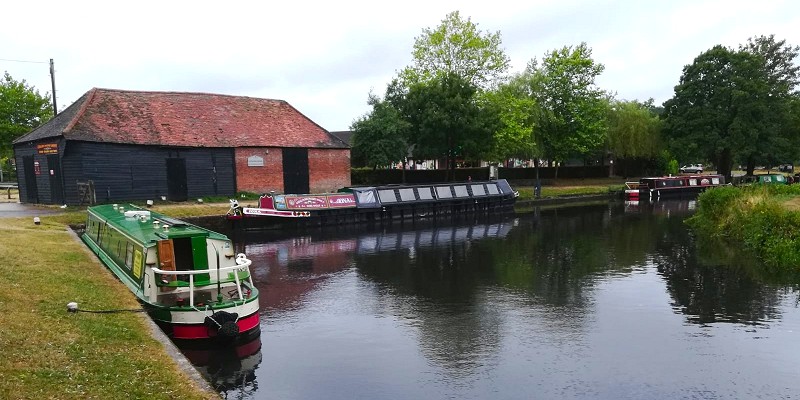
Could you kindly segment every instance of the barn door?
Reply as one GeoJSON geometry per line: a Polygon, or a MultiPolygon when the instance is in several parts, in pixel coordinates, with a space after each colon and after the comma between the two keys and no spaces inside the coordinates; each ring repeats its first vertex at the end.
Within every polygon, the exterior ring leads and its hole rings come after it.
{"type": "Polygon", "coordinates": [[[39,203],[37,182],[36,175],[37,171],[35,169],[33,156],[23,156],[23,165],[25,180],[26,202],[31,203],[39,203]]]}
{"type": "Polygon", "coordinates": [[[186,167],[186,160],[182,158],[166,158],[167,168],[167,187],[168,200],[173,201],[186,201],[188,198],[188,191],[186,167]]]}
{"type": "Polygon", "coordinates": [[[309,193],[309,176],[308,153],[308,149],[302,148],[284,148],[282,151],[283,158],[284,192],[298,194],[309,193]]]}
{"type": "Polygon", "coordinates": [[[64,194],[62,182],[60,162],[59,155],[47,155],[47,165],[50,182],[50,195],[51,203],[56,204],[64,204],[64,194]]]}

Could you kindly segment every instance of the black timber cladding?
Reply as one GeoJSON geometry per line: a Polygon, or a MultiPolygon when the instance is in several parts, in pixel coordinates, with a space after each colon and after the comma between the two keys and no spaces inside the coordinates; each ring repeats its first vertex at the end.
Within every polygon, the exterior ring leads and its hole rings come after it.
{"type": "MultiPolygon", "coordinates": [[[[181,148],[73,141],[49,140],[14,145],[18,165],[22,165],[23,157],[32,155],[41,165],[41,174],[37,176],[38,198],[40,203],[55,204],[51,197],[50,178],[47,172],[47,156],[37,154],[37,144],[58,141],[63,175],[64,199],[66,204],[79,204],[78,183],[93,180],[97,202],[107,202],[133,200],[157,199],[168,194],[167,175],[167,158],[180,158],[185,160],[187,192],[189,199],[207,196],[230,196],[235,195],[234,148],[181,148]]],[[[17,173],[20,185],[20,199],[27,202],[24,171],[20,168],[17,173]]]]}

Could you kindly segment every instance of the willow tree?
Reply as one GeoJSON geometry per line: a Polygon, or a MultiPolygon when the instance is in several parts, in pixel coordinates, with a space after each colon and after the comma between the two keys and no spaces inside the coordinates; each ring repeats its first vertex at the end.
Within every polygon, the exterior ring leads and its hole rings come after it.
{"type": "Polygon", "coordinates": [[[619,160],[623,160],[622,172],[627,177],[627,160],[634,159],[654,159],[658,156],[663,147],[660,136],[662,121],[647,105],[636,101],[612,101],[610,107],[608,135],[608,150],[619,160]]]}

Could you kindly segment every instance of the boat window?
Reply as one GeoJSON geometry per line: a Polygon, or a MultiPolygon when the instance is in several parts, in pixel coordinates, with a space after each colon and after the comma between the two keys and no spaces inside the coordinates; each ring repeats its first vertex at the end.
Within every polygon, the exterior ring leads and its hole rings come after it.
{"type": "Polygon", "coordinates": [[[436,187],[436,192],[437,196],[439,199],[443,199],[452,198],[452,194],[451,189],[449,186],[440,186],[436,187]]]}
{"type": "Polygon", "coordinates": [[[412,201],[416,200],[416,199],[413,188],[402,188],[404,189],[399,189],[399,192],[401,201],[412,201]]]}
{"type": "Polygon", "coordinates": [[[697,186],[697,179],[695,178],[691,179],[689,179],[689,186],[697,186]]]}
{"type": "Polygon", "coordinates": [[[392,203],[397,202],[397,200],[395,192],[393,189],[386,189],[382,190],[378,190],[378,194],[379,198],[382,203],[392,203]]]}
{"type": "Polygon", "coordinates": [[[715,185],[720,183],[719,178],[717,177],[712,177],[711,181],[713,185],[714,183],[715,185]]]}
{"type": "Polygon", "coordinates": [[[432,188],[430,187],[422,187],[417,189],[417,191],[418,195],[421,200],[432,200],[433,198],[432,188]]]}
{"type": "Polygon", "coordinates": [[[495,195],[499,194],[499,191],[496,184],[487,184],[488,193],[491,195],[495,195]]]}
{"type": "Polygon", "coordinates": [[[359,204],[372,204],[376,203],[376,200],[374,195],[374,191],[370,190],[366,191],[362,191],[356,192],[359,204]]]}
{"type": "Polygon", "coordinates": [[[454,187],[456,197],[469,197],[469,193],[467,191],[467,187],[464,185],[459,185],[454,187]]]}
{"type": "Polygon", "coordinates": [[[126,253],[125,264],[128,268],[132,268],[133,256],[134,248],[133,244],[129,242],[127,245],[126,253]]]}
{"type": "Polygon", "coordinates": [[[471,187],[472,192],[473,196],[482,196],[486,195],[486,192],[484,187],[483,184],[475,184],[471,185],[471,187]]]}

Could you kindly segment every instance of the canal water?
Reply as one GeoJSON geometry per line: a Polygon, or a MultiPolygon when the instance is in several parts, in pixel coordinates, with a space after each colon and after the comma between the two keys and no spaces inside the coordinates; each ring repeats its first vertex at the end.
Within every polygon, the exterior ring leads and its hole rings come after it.
{"type": "Polygon", "coordinates": [[[255,281],[261,292],[261,335],[256,340],[223,352],[207,352],[190,358],[226,399],[774,399],[800,397],[800,295],[797,285],[763,276],[754,263],[711,246],[700,246],[683,221],[693,212],[694,202],[681,201],[642,205],[607,202],[547,209],[498,218],[449,221],[409,222],[387,226],[364,226],[239,236],[235,239],[253,261],[255,281]]]}

